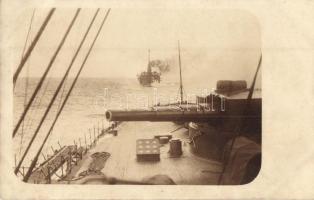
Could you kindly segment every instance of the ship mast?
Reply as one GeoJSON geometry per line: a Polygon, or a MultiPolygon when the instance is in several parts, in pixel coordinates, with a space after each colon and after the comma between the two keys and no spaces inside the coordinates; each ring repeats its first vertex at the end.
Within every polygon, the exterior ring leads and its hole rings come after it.
{"type": "Polygon", "coordinates": [[[150,49],[148,49],[148,64],[150,61],[150,49]]]}
{"type": "Polygon", "coordinates": [[[178,40],[178,54],[179,62],[180,76],[180,103],[184,102],[183,101],[183,90],[182,79],[181,64],[180,48],[180,43],[178,40]]]}
{"type": "Polygon", "coordinates": [[[150,49],[148,49],[148,64],[147,71],[150,77],[151,74],[151,70],[150,61],[150,49]]]}

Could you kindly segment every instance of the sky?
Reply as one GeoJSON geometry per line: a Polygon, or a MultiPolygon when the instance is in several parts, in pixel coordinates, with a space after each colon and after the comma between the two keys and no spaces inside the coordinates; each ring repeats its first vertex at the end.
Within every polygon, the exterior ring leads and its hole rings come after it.
{"type": "MultiPolygon", "coordinates": [[[[146,69],[148,60],[147,53],[149,48],[151,59],[169,60],[171,64],[171,71],[163,76],[170,79],[178,75],[178,55],[177,44],[180,40],[183,77],[185,82],[195,82],[195,80],[202,80],[207,83],[215,79],[243,79],[252,80],[260,55],[261,40],[259,23],[255,17],[249,13],[241,10],[177,9],[154,9],[130,8],[126,9],[112,9],[81,75],[83,77],[116,77],[135,78],[137,74],[146,69]]],[[[22,72],[21,76],[33,76],[37,77],[42,75],[59,43],[76,10],[68,8],[57,8],[22,72]]],[[[61,77],[64,73],[90,22],[96,10],[92,9],[82,9],[51,70],[48,77],[61,77]]],[[[33,10],[26,9],[19,13],[12,36],[16,39],[14,48],[16,53],[15,61],[16,67],[21,57],[33,10]]],[[[75,74],[82,61],[102,19],[105,15],[106,9],[101,9],[89,35],[77,59],[70,75],[75,74]]],[[[27,46],[37,32],[49,10],[50,9],[36,9],[27,46]]]]}

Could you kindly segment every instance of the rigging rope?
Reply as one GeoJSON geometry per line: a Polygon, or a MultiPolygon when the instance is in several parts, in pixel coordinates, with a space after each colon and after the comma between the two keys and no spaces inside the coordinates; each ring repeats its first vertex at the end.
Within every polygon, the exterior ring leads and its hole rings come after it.
{"type": "MultiPolygon", "coordinates": [[[[77,18],[78,14],[79,14],[81,9],[79,8],[78,8],[70,24],[67,29],[65,34],[62,39],[58,47],[49,64],[43,76],[39,82],[36,89],[32,96],[27,108],[31,107],[30,106],[42,84],[52,65],[55,59],[64,43],[73,25],[77,18]]],[[[18,165],[15,170],[15,174],[17,173],[23,161],[33,142],[36,136],[44,119],[44,117],[49,113],[47,112],[46,112],[30,141],[18,165]]],[[[26,109],[26,111],[21,119],[23,120],[25,115],[28,110],[29,109],[26,109]]],[[[18,130],[18,127],[15,129],[18,130]]]]}
{"type": "MultiPolygon", "coordinates": [[[[66,84],[66,82],[68,78],[66,77],[64,81],[64,82],[61,94],[59,99],[59,103],[57,108],[56,111],[57,111],[57,113],[60,108],[62,101],[65,90],[66,84]]],[[[51,131],[53,131],[52,129],[51,131]]]]}
{"type": "Polygon", "coordinates": [[[102,21],[97,33],[82,63],[70,88],[63,102],[61,107],[56,116],[45,138],[38,151],[29,168],[26,174],[23,179],[23,181],[27,182],[32,172],[32,171],[36,164],[39,156],[52,130],[60,115],[73,89],[82,70],[85,65],[85,64],[98,37],[107,18],[110,11],[110,9],[109,8],[103,20],[102,21]]]}
{"type": "MultiPolygon", "coordinates": [[[[94,17],[93,18],[91,23],[85,34],[81,43],[79,46],[78,50],[76,51],[75,55],[72,59],[72,61],[70,65],[69,69],[71,68],[73,63],[76,58],[76,57],[78,54],[83,44],[83,43],[87,36],[87,34],[89,31],[99,11],[99,9],[97,9],[97,10],[94,17]]],[[[68,72],[66,72],[65,76],[64,83],[60,85],[63,85],[62,91],[59,99],[59,103],[57,109],[57,113],[59,109],[60,109],[66,86],[66,82],[68,78],[68,72]]],[[[52,128],[51,133],[53,130],[52,128]]]]}
{"type": "Polygon", "coordinates": [[[46,18],[43,23],[34,39],[29,47],[27,51],[23,57],[18,67],[17,68],[16,72],[14,74],[13,78],[13,82],[14,86],[21,71],[23,67],[31,53],[38,41],[44,30],[53,14],[55,10],[55,8],[52,8],[49,12],[46,18]]]}
{"type": "MultiPolygon", "coordinates": [[[[236,128],[235,135],[232,139],[230,147],[228,151],[227,152],[228,155],[226,157],[226,163],[223,164],[223,168],[218,180],[218,185],[220,185],[223,179],[224,174],[229,163],[230,157],[232,153],[233,148],[237,137],[241,136],[241,132],[243,127],[244,121],[246,119],[242,119],[238,126],[236,128]]],[[[253,81],[251,85],[247,99],[247,102],[245,107],[243,111],[243,115],[246,115],[248,111],[251,101],[254,90],[256,79],[261,65],[262,59],[262,54],[261,54],[257,68],[254,76],[253,81]]]]}
{"type": "Polygon", "coordinates": [[[67,76],[64,82],[62,92],[60,96],[59,102],[57,110],[59,110],[61,106],[62,101],[64,94],[66,86],[66,83],[68,78],[67,76]]]}
{"type": "Polygon", "coordinates": [[[63,95],[65,90],[67,78],[67,76],[64,81],[62,92],[59,99],[59,103],[57,108],[56,111],[57,112],[60,108],[62,101],[63,95]]]}
{"type": "MultiPolygon", "coordinates": [[[[29,118],[27,121],[26,126],[29,128],[27,129],[31,129],[32,126],[34,121],[35,121],[36,117],[38,114],[39,109],[41,105],[43,98],[48,90],[49,85],[50,81],[50,78],[48,78],[46,79],[47,83],[45,83],[45,86],[41,95],[40,96],[41,97],[37,97],[35,98],[33,104],[35,105],[32,105],[29,112],[29,116],[34,116],[33,118],[29,118]],[[31,109],[32,108],[34,109],[31,109]]],[[[39,93],[38,95],[39,96],[39,93]]]]}
{"type": "Polygon", "coordinates": [[[25,51],[28,41],[32,25],[35,12],[36,9],[33,9],[33,10],[29,26],[25,42],[23,48],[21,56],[21,61],[19,62],[22,62],[24,55],[25,51]]]}
{"type": "MultiPolygon", "coordinates": [[[[30,34],[30,33],[32,26],[34,16],[36,9],[33,9],[33,11],[31,19],[28,30],[26,38],[23,49],[21,57],[21,61],[23,58],[23,57],[30,34]]],[[[24,107],[25,108],[26,106],[27,96],[29,81],[29,64],[27,67],[25,89],[24,107]]],[[[24,128],[24,122],[23,120],[21,135],[20,143],[19,154],[21,154],[22,146],[23,142],[24,128]]]]}
{"type": "Polygon", "coordinates": [[[33,109],[29,111],[29,116],[33,116],[33,118],[30,117],[26,122],[26,129],[24,130],[26,133],[27,129],[28,131],[32,131],[31,127],[32,129],[33,124],[37,118],[38,114],[38,112],[40,109],[41,104],[48,89],[50,81],[50,79],[47,79],[47,82],[41,95],[34,100],[34,105],[31,107],[35,107],[33,109]]]}
{"type": "Polygon", "coordinates": [[[80,7],[76,12],[76,13],[71,23],[61,41],[58,47],[50,61],[48,65],[37,86],[30,99],[23,113],[14,129],[13,133],[13,137],[15,136],[21,124],[21,123],[24,119],[29,109],[42,85],[56,58],[64,43],[78,15],[80,11],[80,7]]]}

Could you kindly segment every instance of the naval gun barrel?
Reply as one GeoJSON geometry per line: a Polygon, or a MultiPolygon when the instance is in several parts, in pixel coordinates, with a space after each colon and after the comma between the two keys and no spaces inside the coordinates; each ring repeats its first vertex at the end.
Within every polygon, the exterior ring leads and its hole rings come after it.
{"type": "Polygon", "coordinates": [[[193,110],[187,111],[189,110],[132,110],[128,111],[118,110],[108,110],[105,114],[107,120],[110,121],[153,121],[157,122],[168,121],[193,122],[207,122],[211,120],[215,120],[233,118],[254,118],[258,116],[254,116],[246,115],[247,116],[233,114],[231,115],[226,113],[211,111],[202,110],[202,111],[193,110]]]}

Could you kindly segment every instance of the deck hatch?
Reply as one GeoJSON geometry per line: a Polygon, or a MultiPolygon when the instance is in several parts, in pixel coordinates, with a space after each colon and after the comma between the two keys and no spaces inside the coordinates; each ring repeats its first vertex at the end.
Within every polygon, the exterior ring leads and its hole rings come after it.
{"type": "Polygon", "coordinates": [[[136,142],[136,150],[137,160],[140,161],[159,161],[160,159],[160,148],[158,139],[138,139],[136,142]]]}

